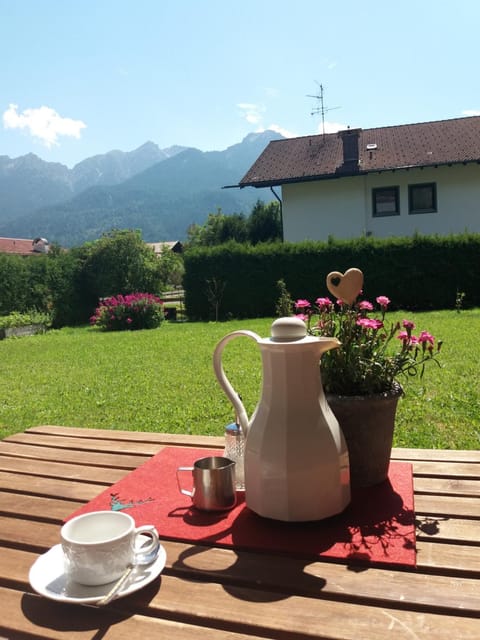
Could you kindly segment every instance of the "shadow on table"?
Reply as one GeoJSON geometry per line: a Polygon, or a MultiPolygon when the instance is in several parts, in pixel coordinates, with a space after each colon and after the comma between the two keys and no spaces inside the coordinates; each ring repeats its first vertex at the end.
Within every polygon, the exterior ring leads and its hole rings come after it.
{"type": "Polygon", "coordinates": [[[415,520],[415,525],[417,529],[422,533],[429,536],[434,536],[440,534],[440,521],[446,521],[450,518],[442,517],[440,518],[436,517],[424,516],[422,517],[417,517],[415,520]]]}
{"type": "Polygon", "coordinates": [[[201,568],[201,562],[194,560],[195,556],[200,556],[210,550],[203,545],[196,545],[184,550],[173,564],[172,569],[181,573],[191,574],[193,567],[196,579],[203,577],[209,580],[221,583],[223,589],[235,597],[243,600],[255,602],[272,602],[288,598],[291,594],[289,585],[294,584],[296,594],[300,590],[310,593],[317,593],[325,587],[327,580],[307,574],[303,570],[313,561],[297,558],[284,558],[279,562],[269,554],[258,554],[234,551],[234,563],[223,569],[201,568]]]}
{"type": "Polygon", "coordinates": [[[305,567],[318,560],[332,560],[345,563],[346,569],[357,572],[363,571],[373,566],[390,565],[394,557],[396,565],[413,566],[415,562],[414,513],[404,505],[402,498],[387,481],[383,486],[369,492],[367,502],[357,500],[340,515],[318,522],[295,523],[275,521],[260,517],[245,506],[231,522],[226,515],[200,513],[193,508],[184,511],[183,518],[188,524],[207,531],[203,539],[196,537],[196,544],[181,553],[171,568],[183,571],[194,568],[197,574],[219,580],[225,590],[242,599],[257,601],[278,600],[289,597],[293,583],[297,592],[316,594],[326,586],[326,579],[305,573],[305,567]],[[235,562],[226,568],[215,570],[206,565],[202,568],[199,559],[192,561],[194,557],[206,552],[205,544],[231,547],[236,553],[235,562]],[[214,534],[208,531],[209,524],[219,525],[223,518],[226,522],[223,530],[214,534]]]}
{"type": "Polygon", "coordinates": [[[157,593],[160,587],[161,576],[142,589],[123,598],[112,601],[110,605],[103,607],[98,607],[94,605],[78,605],[51,600],[35,594],[24,594],[21,603],[22,613],[31,623],[39,627],[65,633],[65,638],[70,633],[81,631],[97,631],[89,640],[100,640],[109,632],[111,627],[135,615],[135,611],[130,608],[128,603],[142,597],[142,605],[147,606],[157,593]]]}

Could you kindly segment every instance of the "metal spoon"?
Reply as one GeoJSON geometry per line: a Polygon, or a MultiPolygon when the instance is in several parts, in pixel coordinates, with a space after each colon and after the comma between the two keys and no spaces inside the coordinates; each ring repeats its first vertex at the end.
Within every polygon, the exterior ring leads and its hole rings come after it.
{"type": "Polygon", "coordinates": [[[141,554],[137,556],[135,562],[128,564],[123,573],[118,579],[108,593],[96,603],[99,606],[103,606],[111,602],[126,582],[134,569],[138,566],[150,565],[157,557],[160,549],[160,543],[146,554],[141,554]]]}

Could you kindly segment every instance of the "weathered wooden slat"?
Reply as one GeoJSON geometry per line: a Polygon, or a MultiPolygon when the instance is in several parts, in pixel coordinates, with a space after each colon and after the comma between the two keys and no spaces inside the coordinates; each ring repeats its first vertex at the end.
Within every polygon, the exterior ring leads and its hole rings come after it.
{"type": "MultiPolygon", "coordinates": [[[[83,428],[47,425],[29,428],[23,433],[28,434],[48,434],[56,437],[60,435],[71,437],[106,440],[149,443],[162,445],[200,447],[210,448],[217,446],[221,448],[225,445],[223,437],[202,436],[202,435],[195,436],[184,434],[174,434],[162,432],[148,432],[101,429],[87,429],[83,428]]],[[[10,438],[15,438],[15,436],[10,436],[10,438]]]]}
{"type": "Polygon", "coordinates": [[[90,466],[60,462],[16,458],[4,456],[1,461],[2,470],[5,472],[17,473],[16,474],[67,480],[67,479],[76,480],[88,483],[112,484],[130,472],[130,469],[106,467],[90,466]]]}
{"type": "Polygon", "coordinates": [[[480,522],[470,519],[463,519],[444,516],[428,516],[424,517],[416,515],[417,527],[417,539],[424,539],[453,543],[464,542],[471,545],[478,545],[480,554],[480,522]]]}
{"type": "Polygon", "coordinates": [[[437,516],[459,516],[477,518],[480,511],[480,495],[474,497],[435,495],[427,495],[421,494],[415,496],[415,512],[422,515],[431,514],[437,516]]]}
{"type": "Polygon", "coordinates": [[[51,640],[96,640],[100,638],[107,640],[133,640],[139,638],[143,640],[197,640],[206,636],[211,640],[263,640],[265,636],[236,633],[227,630],[208,628],[186,624],[182,622],[145,615],[133,615],[129,612],[124,613],[109,607],[80,606],[54,602],[38,596],[0,587],[0,598],[3,612],[0,622],[0,637],[9,640],[32,638],[51,640]]]}
{"type": "Polygon", "coordinates": [[[94,484],[88,484],[82,481],[72,481],[49,478],[44,478],[33,475],[22,475],[0,471],[0,486],[3,490],[13,492],[20,491],[26,494],[36,495],[50,497],[56,497],[60,496],[66,499],[86,502],[94,498],[99,492],[111,483],[105,483],[104,485],[94,484]]]}
{"type": "Polygon", "coordinates": [[[60,542],[60,522],[57,524],[49,522],[35,521],[19,518],[14,519],[10,517],[0,516],[0,546],[7,547],[24,548],[28,550],[32,550],[38,553],[42,553],[60,542]]]}
{"type": "Polygon", "coordinates": [[[407,461],[437,461],[460,462],[480,462],[480,450],[453,450],[410,448],[392,448],[392,459],[407,461]]]}
{"type": "Polygon", "coordinates": [[[151,456],[161,450],[162,446],[161,444],[138,441],[131,441],[99,439],[76,438],[69,436],[56,436],[40,434],[36,434],[32,436],[26,433],[23,433],[7,438],[5,442],[14,442],[19,445],[23,444],[47,447],[57,451],[60,457],[62,450],[66,449],[119,454],[134,454],[146,456],[151,456]]]}
{"type": "Polygon", "coordinates": [[[471,462],[433,461],[414,461],[414,473],[416,477],[423,476],[461,478],[480,479],[480,462],[471,462]]]}
{"type": "Polygon", "coordinates": [[[62,462],[81,465],[111,467],[116,467],[126,469],[134,469],[152,456],[141,454],[129,454],[117,453],[113,454],[109,452],[100,453],[96,452],[79,450],[74,448],[68,449],[63,448],[60,453],[57,449],[44,446],[37,446],[23,443],[19,443],[3,440],[0,449],[0,460],[5,456],[14,457],[21,460],[26,459],[52,461],[57,461],[61,458],[62,462]]]}
{"type": "Polygon", "coordinates": [[[417,549],[417,565],[419,569],[427,573],[431,572],[442,573],[445,575],[470,575],[478,580],[480,579],[480,555],[478,546],[471,546],[465,545],[434,542],[427,538],[417,540],[416,551],[417,549]]]}
{"type": "Polygon", "coordinates": [[[47,519],[54,522],[60,523],[69,514],[78,509],[81,503],[55,497],[49,497],[26,495],[4,491],[0,491],[0,515],[15,518],[25,518],[34,520],[39,519],[47,519]]]}
{"type": "Polygon", "coordinates": [[[480,482],[477,480],[467,480],[450,478],[414,477],[414,483],[415,495],[421,494],[432,495],[467,496],[478,496],[480,492],[480,482]]]}

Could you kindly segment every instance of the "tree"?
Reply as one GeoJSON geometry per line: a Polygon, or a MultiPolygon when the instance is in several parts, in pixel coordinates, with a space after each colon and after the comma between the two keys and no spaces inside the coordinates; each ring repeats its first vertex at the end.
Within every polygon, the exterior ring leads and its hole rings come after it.
{"type": "Polygon", "coordinates": [[[51,301],[52,325],[57,328],[67,325],[75,325],[86,321],[91,313],[91,305],[90,296],[84,296],[80,286],[82,270],[85,259],[85,251],[79,247],[69,251],[55,250],[50,249],[48,256],[47,280],[49,288],[51,301]]]}
{"type": "Polygon", "coordinates": [[[236,213],[229,215],[224,214],[219,207],[216,213],[210,213],[204,225],[191,225],[188,230],[188,246],[212,246],[222,244],[231,240],[241,243],[248,241],[247,221],[244,215],[236,213]]]}
{"type": "Polygon", "coordinates": [[[13,311],[25,312],[27,309],[28,269],[26,259],[16,255],[0,254],[0,315],[7,315],[13,311]]]}
{"type": "Polygon", "coordinates": [[[183,275],[185,271],[183,257],[177,253],[173,252],[168,248],[164,248],[157,259],[159,262],[159,274],[161,282],[161,289],[163,290],[169,288],[170,286],[179,287],[182,283],[183,275]]]}
{"type": "Polygon", "coordinates": [[[279,203],[275,201],[266,204],[259,200],[257,200],[248,219],[248,236],[251,243],[256,244],[260,242],[278,241],[282,239],[282,229],[279,203]]]}
{"type": "Polygon", "coordinates": [[[155,293],[160,291],[162,285],[160,271],[160,263],[151,248],[143,242],[139,231],[127,230],[114,230],[105,234],[97,241],[84,245],[86,256],[82,271],[82,283],[85,295],[94,308],[99,298],[115,295],[142,292],[155,293]]]}
{"type": "Polygon", "coordinates": [[[261,242],[277,241],[282,239],[282,227],[279,202],[273,201],[266,204],[259,200],[254,206],[249,217],[245,217],[241,212],[227,215],[219,208],[216,213],[210,213],[204,225],[191,225],[188,230],[188,246],[212,246],[226,243],[232,240],[239,243],[250,242],[254,244],[261,242]]]}

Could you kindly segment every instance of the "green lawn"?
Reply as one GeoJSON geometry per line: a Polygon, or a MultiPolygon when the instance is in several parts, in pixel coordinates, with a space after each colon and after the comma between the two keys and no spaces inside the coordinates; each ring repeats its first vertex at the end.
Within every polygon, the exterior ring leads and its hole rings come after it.
{"type": "MultiPolygon", "coordinates": [[[[104,333],[90,328],[64,329],[36,336],[0,341],[0,437],[42,424],[198,434],[222,435],[224,426],[233,419],[232,408],[220,388],[213,373],[212,356],[215,345],[225,334],[239,328],[249,328],[264,336],[269,335],[270,318],[222,323],[165,323],[157,330],[115,333],[104,333]]],[[[395,446],[470,449],[480,449],[480,369],[478,341],[480,325],[480,309],[459,312],[447,311],[418,314],[398,314],[399,318],[408,317],[414,320],[418,330],[426,329],[444,341],[441,357],[442,369],[431,363],[423,380],[408,380],[404,385],[406,396],[399,401],[395,446]]],[[[234,386],[241,394],[248,412],[252,411],[258,398],[261,379],[259,350],[253,341],[243,338],[228,344],[224,352],[225,369],[234,386]]]]}

